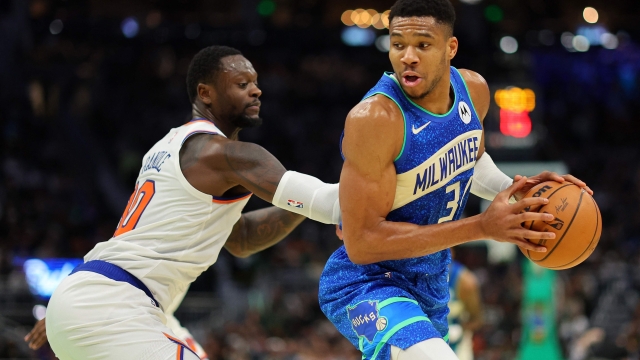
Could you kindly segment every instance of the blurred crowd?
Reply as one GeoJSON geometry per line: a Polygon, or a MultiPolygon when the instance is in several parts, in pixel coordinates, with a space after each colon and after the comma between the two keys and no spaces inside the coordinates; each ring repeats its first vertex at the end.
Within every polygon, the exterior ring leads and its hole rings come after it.
{"type": "MultiPolygon", "coordinates": [[[[257,68],[262,95],[264,126],[241,132],[241,140],[257,142],[273,153],[289,169],[311,174],[327,182],[338,182],[341,163],[338,143],[347,112],[389,67],[387,56],[373,47],[349,48],[339,42],[339,27],[318,29],[303,26],[291,28],[203,27],[197,40],[185,40],[181,22],[154,18],[141,20],[139,36],[128,40],[120,34],[120,19],[91,15],[89,4],[60,12],[57,1],[1,1],[0,12],[0,308],[0,358],[28,358],[37,356],[25,348],[17,334],[31,326],[34,319],[6,311],[15,303],[31,305],[43,301],[25,297],[26,285],[16,258],[81,257],[98,242],[109,239],[133,187],[144,153],[170,129],[189,120],[190,107],[184,83],[189,60],[202,47],[216,43],[238,47],[257,68]],[[51,25],[54,18],[63,19],[64,31],[53,35],[51,25]]],[[[491,80],[503,81],[510,76],[527,77],[538,89],[540,127],[545,137],[528,153],[531,160],[564,160],[573,174],[589,183],[602,212],[604,226],[599,248],[586,263],[558,274],[558,332],[566,359],[640,359],[640,207],[640,45],[632,36],[623,37],[617,50],[594,49],[587,53],[569,53],[562,46],[526,49],[518,67],[486,54],[476,57],[464,48],[465,41],[476,35],[463,26],[455,31],[460,34],[461,54],[452,65],[478,71],[491,80]]],[[[227,253],[193,285],[185,303],[198,294],[206,294],[216,306],[203,322],[187,305],[176,314],[192,330],[212,359],[359,359],[359,354],[324,317],[317,304],[317,283],[327,257],[340,245],[332,227],[305,221],[285,242],[247,259],[235,259],[227,253]]],[[[484,246],[462,248],[458,258],[478,276],[482,287],[485,326],[473,337],[477,360],[515,359],[521,334],[520,308],[522,280],[519,262],[489,264],[484,246]]],[[[477,214],[478,200],[470,200],[466,215],[477,214]]],[[[267,205],[259,200],[252,199],[248,210],[267,205]]],[[[37,354],[41,358],[52,358],[46,347],[37,354]]],[[[510,154],[495,152],[496,162],[510,154]]]]}

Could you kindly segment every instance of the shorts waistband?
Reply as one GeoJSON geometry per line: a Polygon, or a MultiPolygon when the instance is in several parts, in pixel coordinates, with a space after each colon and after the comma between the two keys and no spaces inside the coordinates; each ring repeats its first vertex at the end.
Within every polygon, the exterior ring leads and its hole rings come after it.
{"type": "Polygon", "coordinates": [[[142,281],[130,273],[118,266],[102,260],[92,260],[77,266],[70,274],[70,275],[80,271],[87,271],[97,273],[113,280],[128,283],[142,291],[152,300],[153,305],[159,308],[159,303],[153,296],[151,292],[142,281]]]}

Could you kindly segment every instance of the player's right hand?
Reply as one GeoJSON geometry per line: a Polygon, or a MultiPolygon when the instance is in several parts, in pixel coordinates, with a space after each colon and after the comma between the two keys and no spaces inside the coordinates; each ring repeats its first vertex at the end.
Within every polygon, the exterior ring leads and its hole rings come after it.
{"type": "Polygon", "coordinates": [[[28,342],[29,347],[33,350],[37,350],[38,349],[47,342],[46,327],[45,321],[46,317],[37,322],[31,331],[24,338],[25,342],[28,342]]]}
{"type": "Polygon", "coordinates": [[[555,238],[555,233],[549,232],[540,232],[524,228],[523,223],[527,221],[550,221],[555,218],[552,214],[532,212],[526,212],[524,209],[531,206],[548,204],[548,199],[537,197],[530,197],[522,199],[510,205],[509,199],[526,184],[528,178],[522,177],[508,188],[498,194],[485,212],[481,214],[481,224],[482,230],[486,238],[492,239],[500,242],[509,242],[517,245],[527,250],[542,252],[547,252],[546,247],[537,245],[526,240],[527,239],[534,241],[541,239],[551,239],[555,238]]]}

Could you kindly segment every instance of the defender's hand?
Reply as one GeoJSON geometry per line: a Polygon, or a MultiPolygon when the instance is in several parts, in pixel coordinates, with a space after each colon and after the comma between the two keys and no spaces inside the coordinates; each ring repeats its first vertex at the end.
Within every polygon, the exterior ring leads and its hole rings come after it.
{"type": "Polygon", "coordinates": [[[24,341],[28,343],[29,347],[33,350],[37,350],[38,349],[47,342],[46,328],[45,321],[46,318],[43,318],[36,323],[31,331],[25,336],[24,341]]]}
{"type": "MultiPolygon", "coordinates": [[[[581,188],[583,188],[591,195],[593,195],[593,191],[586,185],[586,183],[575,177],[569,174],[563,175],[561,176],[554,172],[545,171],[537,175],[528,178],[526,184],[513,195],[518,200],[522,199],[529,190],[535,186],[541,183],[548,181],[556,181],[560,183],[567,181],[572,183],[576,185],[581,188]]],[[[514,178],[514,183],[518,181],[523,178],[521,175],[516,175],[514,178]]]]}
{"type": "Polygon", "coordinates": [[[551,232],[540,232],[527,229],[521,225],[527,221],[551,221],[555,217],[551,214],[528,212],[522,212],[526,207],[537,205],[543,205],[548,203],[548,199],[537,197],[532,197],[520,200],[513,204],[509,204],[508,200],[513,195],[521,191],[527,183],[527,177],[521,177],[508,188],[498,194],[494,200],[484,213],[481,214],[482,218],[481,223],[482,229],[486,237],[501,242],[510,242],[528,250],[540,252],[546,252],[546,248],[525,240],[525,238],[533,240],[542,239],[551,239],[555,238],[555,234],[551,232]]]}

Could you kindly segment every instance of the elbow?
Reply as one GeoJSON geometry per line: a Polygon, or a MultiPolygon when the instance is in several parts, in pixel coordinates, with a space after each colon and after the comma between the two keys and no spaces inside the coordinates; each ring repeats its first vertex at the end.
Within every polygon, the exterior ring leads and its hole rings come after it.
{"type": "Polygon", "coordinates": [[[364,241],[365,237],[355,237],[358,239],[358,243],[353,243],[349,241],[345,240],[345,249],[350,261],[357,265],[367,265],[375,263],[384,260],[375,255],[374,249],[369,241],[365,240],[364,241]]]}
{"type": "Polygon", "coordinates": [[[244,250],[231,246],[225,246],[225,247],[229,253],[235,257],[240,258],[246,258],[252,255],[254,253],[249,251],[244,250]]]}

